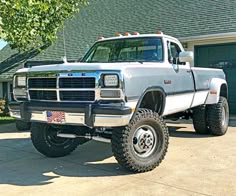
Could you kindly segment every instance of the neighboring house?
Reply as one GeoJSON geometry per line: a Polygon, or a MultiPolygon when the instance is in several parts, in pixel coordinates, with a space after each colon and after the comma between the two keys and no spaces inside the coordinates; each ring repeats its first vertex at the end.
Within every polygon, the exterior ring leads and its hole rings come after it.
{"type": "MultiPolygon", "coordinates": [[[[229,87],[229,100],[231,112],[236,114],[236,92],[233,86],[236,82],[236,54],[236,1],[204,0],[195,1],[189,0],[128,0],[98,0],[90,0],[90,5],[84,8],[74,19],[67,22],[65,26],[65,33],[66,51],[68,59],[74,61],[83,56],[88,47],[101,35],[105,37],[113,36],[118,32],[124,33],[125,31],[132,32],[137,31],[141,33],[154,33],[158,30],[162,30],[166,34],[179,38],[187,50],[191,50],[195,52],[195,66],[223,68],[227,76],[229,87]]],[[[19,68],[23,66],[23,62],[29,59],[41,63],[45,61],[60,61],[64,55],[63,42],[62,36],[60,33],[57,42],[38,55],[36,53],[30,54],[17,54],[16,50],[11,50],[7,45],[0,53],[0,97],[6,97],[11,100],[11,92],[12,87],[11,82],[13,73],[19,68]]]]}

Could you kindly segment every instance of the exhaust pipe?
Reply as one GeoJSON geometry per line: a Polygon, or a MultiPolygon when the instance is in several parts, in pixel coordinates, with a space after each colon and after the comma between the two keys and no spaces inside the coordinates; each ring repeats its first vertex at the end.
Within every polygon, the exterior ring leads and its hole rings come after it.
{"type": "Polygon", "coordinates": [[[77,135],[73,134],[57,133],[57,137],[65,138],[69,138],[73,139],[79,137],[77,135]]]}
{"type": "Polygon", "coordinates": [[[111,143],[111,139],[101,137],[97,136],[92,136],[92,140],[106,143],[111,143]]]}
{"type": "Polygon", "coordinates": [[[57,137],[66,138],[74,139],[79,137],[80,138],[84,138],[96,141],[107,143],[111,143],[111,140],[107,138],[105,138],[98,136],[84,135],[86,136],[79,136],[75,134],[59,133],[57,133],[57,137]]]}

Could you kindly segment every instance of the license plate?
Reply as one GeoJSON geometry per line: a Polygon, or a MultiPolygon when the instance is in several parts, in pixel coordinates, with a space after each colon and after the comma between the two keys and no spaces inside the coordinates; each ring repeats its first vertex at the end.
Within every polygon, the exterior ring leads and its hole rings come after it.
{"type": "Polygon", "coordinates": [[[65,123],[65,112],[59,111],[48,111],[46,112],[47,116],[47,122],[52,123],[65,123]]]}

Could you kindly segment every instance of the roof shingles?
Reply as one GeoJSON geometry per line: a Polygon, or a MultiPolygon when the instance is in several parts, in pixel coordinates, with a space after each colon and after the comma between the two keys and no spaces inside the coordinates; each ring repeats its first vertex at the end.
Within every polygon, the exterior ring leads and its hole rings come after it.
{"type": "MultiPolygon", "coordinates": [[[[128,32],[138,31],[141,33],[155,33],[159,28],[166,34],[180,38],[181,37],[186,37],[221,33],[232,32],[236,32],[236,1],[228,0],[223,1],[219,0],[200,0],[198,1],[186,0],[120,0],[90,0],[90,5],[82,9],[79,14],[72,19],[68,20],[64,28],[65,32],[66,50],[68,60],[76,60],[83,55],[87,49],[88,45],[92,45],[99,35],[106,37],[114,36],[116,32],[128,32]]],[[[33,61],[56,60],[60,60],[64,55],[64,51],[62,33],[58,33],[58,40],[50,47],[32,59],[33,61]]],[[[2,62],[16,52],[15,50],[10,50],[9,47],[5,47],[0,53],[0,70],[3,67],[2,62]]],[[[3,75],[1,73],[0,79],[3,75]]],[[[12,72],[14,69],[9,71],[12,72]]]]}

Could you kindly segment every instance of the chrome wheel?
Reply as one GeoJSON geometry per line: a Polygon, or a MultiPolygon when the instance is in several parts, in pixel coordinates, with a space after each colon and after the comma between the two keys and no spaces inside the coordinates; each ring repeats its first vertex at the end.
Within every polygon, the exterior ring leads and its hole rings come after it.
{"type": "Polygon", "coordinates": [[[224,126],[226,122],[226,111],[224,107],[222,109],[222,126],[224,126]]]}
{"type": "Polygon", "coordinates": [[[135,130],[133,137],[133,148],[136,154],[141,157],[148,157],[154,150],[157,144],[157,136],[155,131],[154,128],[148,125],[142,125],[135,130]]]}

